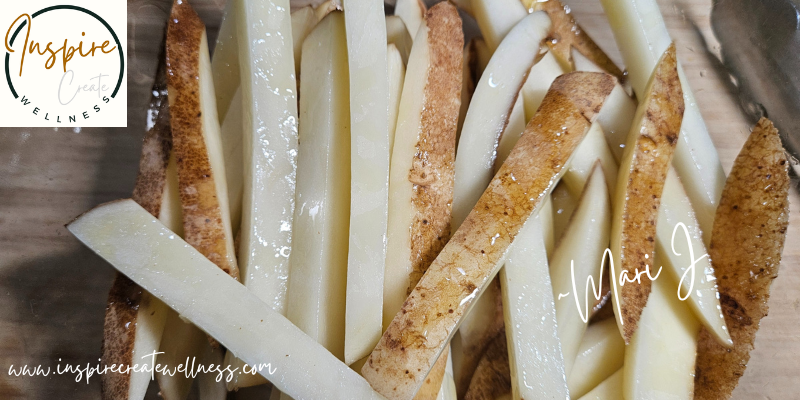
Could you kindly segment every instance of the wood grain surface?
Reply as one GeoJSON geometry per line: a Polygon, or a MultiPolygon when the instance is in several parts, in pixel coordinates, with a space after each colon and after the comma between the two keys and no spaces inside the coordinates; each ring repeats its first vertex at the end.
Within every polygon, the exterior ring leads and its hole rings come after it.
{"type": "MultiPolygon", "coordinates": [[[[105,302],[114,274],[113,269],[87,250],[68,234],[63,225],[84,211],[102,202],[131,196],[146,119],[145,110],[155,73],[157,56],[171,2],[166,0],[128,0],[128,128],[12,128],[0,128],[0,399],[100,399],[99,380],[96,376],[76,384],[73,375],[26,377],[8,376],[9,367],[24,365],[55,368],[59,364],[96,364],[99,357],[105,302]]],[[[769,316],[763,320],[747,370],[734,394],[733,399],[795,399],[800,388],[800,272],[800,200],[798,182],[794,179],[790,202],[790,224],[780,272],[773,286],[769,316]]],[[[735,88],[718,59],[719,48],[710,28],[711,0],[660,0],[661,8],[698,103],[727,172],[755,122],[747,119],[739,106],[735,88]]],[[[622,61],[598,0],[566,0],[579,23],[620,66],[622,61]]],[[[209,28],[209,42],[213,44],[225,0],[192,0],[192,4],[209,28]]],[[[158,399],[156,384],[151,386],[147,399],[158,399]]]]}

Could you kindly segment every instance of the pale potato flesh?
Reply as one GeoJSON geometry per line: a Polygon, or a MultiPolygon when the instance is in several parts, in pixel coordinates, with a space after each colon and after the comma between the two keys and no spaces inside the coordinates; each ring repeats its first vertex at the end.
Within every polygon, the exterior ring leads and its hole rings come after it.
{"type": "Polygon", "coordinates": [[[401,53],[398,49],[395,44],[389,43],[387,46],[387,66],[389,82],[389,101],[388,105],[389,113],[389,130],[390,150],[393,150],[399,110],[401,96],[403,90],[406,68],[401,53]]]}
{"type": "MultiPolygon", "coordinates": [[[[172,370],[185,363],[187,359],[195,358],[199,363],[201,354],[205,347],[210,347],[207,336],[199,329],[192,324],[183,320],[178,313],[171,309],[164,327],[164,334],[158,350],[164,354],[158,354],[157,363],[163,365],[172,370]]],[[[175,375],[163,374],[156,374],[160,393],[164,400],[185,400],[192,386],[194,379],[183,374],[176,373],[175,375]]]]}
{"type": "Polygon", "coordinates": [[[716,342],[713,334],[704,328],[699,335],[695,387],[695,399],[727,399],[744,373],[761,319],[767,316],[770,287],[777,274],[785,241],[789,215],[789,189],[793,186],[788,175],[789,162],[786,158],[778,132],[769,120],[762,118],[754,129],[735,161],[724,189],[716,215],[709,253],[717,276],[723,312],[733,340],[733,349],[727,349],[716,342]]]}
{"type": "Polygon", "coordinates": [[[456,175],[453,208],[453,227],[457,229],[475,205],[492,178],[498,142],[506,126],[518,94],[537,55],[540,44],[550,29],[550,20],[545,13],[535,13],[524,18],[507,36],[483,72],[472,97],[459,140],[456,162],[456,175]]]}
{"type": "Polygon", "coordinates": [[[412,40],[415,41],[418,34],[419,27],[423,25],[425,17],[426,7],[422,0],[397,0],[395,4],[394,15],[399,17],[404,23],[412,40]]]}
{"type": "Polygon", "coordinates": [[[636,101],[630,97],[622,86],[617,86],[612,92],[598,118],[597,121],[602,127],[605,134],[611,151],[617,161],[621,160],[625,148],[625,144],[633,122],[637,107],[636,101]]]}
{"type": "Polygon", "coordinates": [[[407,29],[403,21],[399,16],[394,15],[392,16],[386,16],[385,19],[387,34],[387,44],[393,44],[400,53],[404,67],[407,64],[413,43],[413,38],[407,29]]]}
{"type": "Polygon", "coordinates": [[[236,94],[240,85],[239,45],[237,35],[237,22],[236,14],[233,10],[235,1],[230,1],[226,4],[213,51],[211,67],[216,99],[217,113],[218,117],[225,118],[236,94]]]}
{"type": "Polygon", "coordinates": [[[238,234],[241,224],[243,178],[243,174],[242,151],[243,153],[242,100],[241,89],[237,89],[228,108],[228,112],[221,124],[221,132],[224,155],[227,188],[228,190],[228,201],[231,219],[231,225],[234,235],[238,234]]]}
{"type": "Polygon", "coordinates": [[[551,292],[555,302],[555,313],[558,324],[558,336],[563,354],[563,363],[566,376],[570,376],[574,362],[578,353],[580,344],[588,323],[589,314],[596,297],[594,293],[601,284],[600,269],[605,257],[605,251],[609,243],[609,232],[611,224],[611,207],[605,175],[597,162],[591,173],[568,225],[550,261],[550,278],[552,282],[551,292]],[[590,276],[593,285],[587,283],[590,276]]]}
{"type": "Polygon", "coordinates": [[[410,399],[416,391],[453,334],[478,293],[487,286],[502,264],[506,251],[529,216],[538,212],[556,182],[563,174],[572,155],[616,82],[611,75],[596,73],[573,73],[562,76],[555,81],[540,110],[530,123],[509,157],[476,206],[433,263],[409,296],[363,367],[362,373],[377,391],[392,399],[410,399]]]}
{"type": "Polygon", "coordinates": [[[345,297],[347,269],[348,229],[350,197],[350,177],[349,87],[347,78],[348,69],[343,14],[335,11],[324,18],[305,39],[301,69],[303,76],[300,84],[299,135],[300,140],[297,167],[296,207],[292,225],[293,247],[290,257],[289,281],[287,291],[287,318],[299,328],[341,360],[345,359],[345,297]]]}
{"type": "Polygon", "coordinates": [[[510,370],[511,390],[514,399],[533,399],[537,398],[564,399],[569,397],[561,342],[559,338],[556,316],[556,306],[551,295],[553,289],[550,283],[550,275],[540,216],[534,216],[525,223],[513,245],[510,249],[500,274],[510,370]]]}
{"type": "Polygon", "coordinates": [[[525,117],[527,122],[534,116],[550,86],[557,77],[572,70],[565,70],[558,62],[552,52],[548,51],[541,58],[538,62],[532,66],[522,89],[522,95],[524,99],[525,117]]]}
{"type": "Polygon", "coordinates": [[[588,393],[580,397],[579,400],[623,400],[623,372],[621,368],[598,385],[588,393]]]}
{"type": "Polygon", "coordinates": [[[609,194],[615,193],[618,170],[618,166],[609,148],[602,128],[598,122],[594,122],[582,143],[578,148],[568,170],[562,179],[573,196],[577,198],[583,192],[585,185],[593,171],[596,162],[599,162],[604,174],[609,194]]]}
{"type": "Polygon", "coordinates": [[[600,384],[623,366],[625,350],[625,344],[613,318],[590,324],[583,337],[571,372],[567,378],[568,385],[572,398],[579,398],[600,384]]]}
{"type": "Polygon", "coordinates": [[[555,239],[555,244],[558,245],[577,205],[579,196],[572,195],[564,182],[559,182],[553,190],[550,197],[553,205],[552,214],[553,212],[553,235],[555,239]]]}
{"type": "Polygon", "coordinates": [[[525,116],[524,101],[523,96],[518,95],[514,104],[508,117],[508,121],[504,130],[500,137],[496,152],[497,152],[493,170],[496,173],[500,168],[505,160],[524,131],[527,123],[525,116]]]}
{"type": "Polygon", "coordinates": [[[327,0],[314,8],[307,6],[297,10],[291,13],[292,39],[293,51],[295,62],[295,76],[300,81],[301,71],[302,47],[306,38],[313,30],[316,25],[329,13],[339,8],[336,2],[332,0],[327,0]]]}
{"type": "Polygon", "coordinates": [[[680,84],[677,74],[677,60],[673,44],[664,54],[652,78],[646,94],[639,105],[626,145],[626,149],[620,164],[618,182],[613,202],[614,206],[611,235],[611,251],[614,263],[610,269],[612,280],[622,282],[624,278],[627,284],[619,283],[619,290],[612,291],[612,299],[617,310],[615,314],[623,337],[627,344],[636,330],[641,311],[647,303],[652,277],[656,276],[659,269],[653,262],[655,247],[656,223],[664,183],[678,137],[684,107],[680,84]]]}
{"type": "Polygon", "coordinates": [[[96,207],[68,225],[68,229],[80,240],[99,255],[139,285],[148,290],[250,365],[270,364],[270,368],[263,368],[260,373],[269,377],[274,386],[296,399],[381,399],[380,395],[374,392],[366,381],[241,284],[227,275],[134,202],[130,200],[121,200],[96,207]]]}
{"type": "Polygon", "coordinates": [[[494,53],[504,38],[520,21],[526,17],[527,13],[519,0],[471,0],[471,6],[483,37],[489,50],[490,54],[494,53]]]}

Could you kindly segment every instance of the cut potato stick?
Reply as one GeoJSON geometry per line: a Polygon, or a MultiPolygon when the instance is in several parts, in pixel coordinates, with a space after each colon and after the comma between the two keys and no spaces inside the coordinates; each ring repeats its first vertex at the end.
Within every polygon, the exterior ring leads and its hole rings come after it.
{"type": "Polygon", "coordinates": [[[402,57],[403,66],[407,65],[409,55],[412,48],[413,40],[402,19],[398,16],[394,15],[395,16],[386,16],[385,19],[387,34],[387,44],[394,44],[402,57]]]}
{"type": "Polygon", "coordinates": [[[480,294],[471,310],[465,315],[458,331],[462,356],[457,365],[455,377],[457,391],[459,398],[463,397],[469,386],[473,374],[484,352],[495,336],[501,332],[504,326],[504,317],[499,277],[497,277],[480,294]]]}
{"type": "Polygon", "coordinates": [[[68,225],[68,229],[81,241],[132,280],[158,297],[250,365],[262,366],[260,373],[268,377],[278,389],[297,399],[380,399],[380,395],[374,392],[366,381],[241,284],[227,275],[193,248],[174,234],[132,200],[120,200],[96,207],[68,225]]]}
{"type": "Polygon", "coordinates": [[[450,354],[448,354],[447,362],[445,370],[445,374],[443,378],[441,388],[436,398],[438,400],[457,400],[457,394],[455,384],[453,369],[452,352],[452,347],[450,350],[450,354]]]}
{"type": "Polygon", "coordinates": [[[518,95],[514,104],[508,117],[508,121],[503,132],[500,136],[500,139],[496,150],[497,154],[494,164],[493,172],[497,172],[513,148],[517,141],[524,131],[527,123],[525,116],[524,103],[523,96],[518,95]]]}
{"type": "Polygon", "coordinates": [[[234,247],[224,163],[224,156],[211,72],[205,28],[198,16],[187,2],[176,1],[173,5],[167,31],[166,48],[167,78],[174,152],[176,157],[185,239],[229,275],[238,280],[239,274],[234,247]]]}
{"type": "Polygon", "coordinates": [[[553,190],[550,197],[553,205],[553,234],[556,244],[559,243],[577,205],[578,200],[578,196],[573,196],[568,189],[565,183],[559,182],[553,190]]]}
{"type": "MultiPolygon", "coordinates": [[[[158,349],[167,315],[169,311],[167,306],[121,274],[117,274],[108,297],[104,326],[102,353],[102,364],[107,365],[121,365],[148,364],[145,356],[158,349]]],[[[182,232],[182,221],[174,157],[170,157],[172,142],[166,84],[166,65],[162,62],[159,66],[153,87],[149,110],[155,122],[145,135],[139,165],[139,171],[133,193],[133,200],[174,230],[182,232]]],[[[101,375],[101,389],[105,400],[143,400],[152,375],[146,372],[125,374],[110,373],[101,375]]]]}
{"type": "Polygon", "coordinates": [[[620,369],[598,385],[588,393],[580,397],[579,400],[623,400],[623,371],[620,369]]]}
{"type": "Polygon", "coordinates": [[[487,286],[500,267],[506,251],[529,216],[538,212],[554,185],[563,174],[565,167],[616,82],[611,75],[595,73],[571,73],[556,79],[537,114],[531,122],[515,148],[461,227],[441,252],[409,296],[365,364],[362,373],[379,393],[394,399],[410,399],[418,389],[427,373],[456,330],[462,318],[479,292],[487,286]]]}
{"type": "Polygon", "coordinates": [[[231,220],[231,228],[235,235],[239,232],[241,225],[243,178],[243,164],[242,160],[243,146],[243,127],[242,100],[241,89],[237,89],[230,103],[227,114],[222,122],[220,130],[222,139],[222,144],[224,155],[226,178],[228,193],[229,212],[231,220]]]}
{"type": "Polygon", "coordinates": [[[449,239],[455,152],[455,139],[461,87],[460,75],[463,40],[460,20],[455,7],[446,2],[429,10],[426,19],[420,27],[409,61],[408,74],[414,78],[405,81],[398,115],[396,139],[393,151],[390,178],[390,191],[387,256],[383,296],[383,327],[387,327],[401,307],[406,298],[449,239]]]}
{"type": "Polygon", "coordinates": [[[501,331],[491,342],[481,359],[470,382],[469,388],[464,397],[465,400],[493,400],[511,391],[511,385],[509,361],[509,356],[505,332],[501,331]]]}
{"type": "Polygon", "coordinates": [[[446,368],[449,360],[450,347],[448,346],[443,352],[428,374],[419,390],[414,397],[414,400],[436,400],[438,397],[443,385],[446,372],[446,368]]]}
{"type": "Polygon", "coordinates": [[[299,154],[297,164],[296,205],[292,230],[293,240],[287,296],[287,318],[298,327],[340,359],[344,360],[345,334],[345,292],[346,288],[350,183],[349,174],[350,151],[349,112],[349,83],[346,78],[348,71],[344,18],[341,12],[335,11],[324,18],[308,36],[303,46],[302,73],[300,96],[299,154]]]}
{"type": "MultiPolygon", "coordinates": [[[[546,1],[536,1],[530,4],[529,12],[546,11],[553,23],[552,38],[548,43],[553,53],[565,69],[580,70],[574,62],[572,48],[576,50],[597,66],[604,72],[610,73],[621,80],[625,79],[622,72],[577,23],[572,16],[568,7],[565,7],[559,0],[550,0],[546,1]]],[[[590,70],[586,71],[595,72],[590,70]]]]}
{"type": "Polygon", "coordinates": [[[397,0],[395,4],[394,15],[399,17],[404,23],[412,40],[415,41],[420,27],[425,19],[426,7],[422,0],[397,0]]]}
{"type": "Polygon", "coordinates": [[[327,15],[331,12],[340,8],[334,0],[327,0],[314,8],[307,6],[297,10],[291,13],[292,39],[295,64],[295,76],[299,81],[301,74],[301,67],[302,47],[306,38],[313,30],[316,25],[327,15]]]}
{"type": "Polygon", "coordinates": [[[475,205],[492,178],[498,142],[508,122],[509,117],[521,87],[538,53],[539,46],[549,31],[550,22],[545,13],[535,13],[524,18],[508,35],[492,58],[478,83],[465,119],[459,142],[456,163],[456,176],[453,207],[453,227],[458,228],[475,205]]]}
{"type": "Polygon", "coordinates": [[[613,259],[611,271],[612,281],[626,279],[628,284],[620,284],[619,291],[613,291],[612,299],[617,310],[616,317],[623,337],[627,344],[636,330],[641,311],[647,303],[651,281],[660,271],[652,268],[655,249],[656,222],[664,183],[676,143],[684,108],[683,99],[677,73],[677,63],[674,44],[667,49],[655,71],[647,92],[638,107],[620,166],[615,197],[610,246],[613,259]],[[644,279],[639,275],[647,273],[644,279]]]}
{"type": "MultiPolygon", "coordinates": [[[[673,163],[694,207],[704,238],[705,244],[709,243],[715,211],[726,178],[715,147],[711,139],[689,85],[679,66],[679,71],[686,108],[673,163]]],[[[656,0],[601,0],[629,74],[629,78],[635,92],[639,98],[643,98],[647,83],[661,55],[672,42],[657,4],[656,0]]]]}
{"type": "MultiPolygon", "coordinates": [[[[226,118],[228,110],[240,85],[239,45],[237,35],[238,23],[234,9],[234,1],[228,1],[225,7],[211,61],[211,68],[215,94],[216,98],[217,114],[219,118],[226,118]]],[[[219,120],[221,125],[223,120],[219,120]]]]}
{"type": "Polygon", "coordinates": [[[573,47],[571,50],[572,63],[575,70],[593,72],[606,72],[605,70],[593,61],[588,58],[575,48],[573,47]]]}
{"type": "Polygon", "coordinates": [[[577,149],[574,157],[571,162],[568,170],[562,179],[573,196],[577,198],[583,192],[585,185],[591,174],[596,162],[599,162],[604,173],[609,195],[615,193],[616,183],[618,172],[618,167],[616,161],[611,153],[602,128],[598,122],[595,122],[587,133],[586,137],[577,149]]]}
{"type": "Polygon", "coordinates": [[[727,349],[716,342],[713,334],[704,329],[699,334],[695,387],[695,399],[728,399],[744,373],[761,319],[767,315],[770,287],[778,272],[787,231],[789,208],[788,193],[791,185],[788,174],[788,165],[778,132],[769,120],[762,118],[754,129],[735,161],[722,195],[715,220],[709,252],[717,274],[723,312],[733,340],[733,349],[727,349]]]}
{"type": "Polygon", "coordinates": [[[563,354],[563,363],[566,376],[570,376],[588,320],[596,288],[601,284],[600,271],[609,242],[609,232],[611,224],[611,207],[608,189],[603,169],[598,161],[593,168],[573,214],[561,240],[553,254],[550,264],[550,277],[552,281],[552,293],[555,300],[555,313],[558,323],[558,336],[563,354]],[[587,284],[590,277],[594,285],[587,284]]]}
{"type": "Polygon", "coordinates": [[[572,70],[565,70],[557,61],[552,53],[548,50],[537,63],[532,66],[522,89],[522,95],[524,99],[525,118],[528,122],[536,113],[544,97],[553,81],[559,76],[572,70]]]}
{"type": "Polygon", "coordinates": [[[389,113],[389,130],[390,150],[393,150],[394,143],[399,110],[401,97],[403,89],[406,70],[404,62],[402,58],[401,53],[395,45],[391,43],[387,45],[387,66],[389,82],[389,101],[388,105],[389,113]]]}
{"type": "MultiPolygon", "coordinates": [[[[226,400],[228,393],[224,377],[217,381],[218,374],[213,373],[203,373],[198,375],[198,400],[226,400]]],[[[201,355],[200,361],[201,365],[219,365],[224,370],[224,352],[220,349],[214,349],[213,347],[206,345],[201,355]]]]}
{"type": "Polygon", "coordinates": [[[509,250],[504,266],[500,271],[501,286],[503,295],[503,308],[507,341],[512,397],[516,399],[532,399],[536,398],[563,399],[569,398],[562,347],[559,338],[559,329],[556,325],[556,310],[553,297],[546,250],[544,245],[543,230],[540,215],[529,219],[520,231],[513,245],[509,250]]]}
{"type": "Polygon", "coordinates": [[[624,359],[625,345],[614,320],[609,319],[589,325],[583,337],[571,372],[567,378],[570,395],[574,398],[581,397],[605,380],[615,372],[622,368],[624,359]]]}
{"type": "MultiPolygon", "coordinates": [[[[192,324],[184,321],[177,312],[170,310],[164,329],[164,335],[159,350],[162,354],[158,354],[157,363],[166,366],[170,371],[175,370],[182,364],[193,359],[198,363],[202,361],[200,358],[205,346],[210,348],[207,336],[199,329],[192,324]]],[[[161,397],[166,400],[185,400],[191,388],[194,378],[182,373],[170,374],[157,373],[156,378],[158,382],[161,397]]]]}
{"type": "Polygon", "coordinates": [[[461,101],[459,112],[456,143],[457,146],[459,140],[471,99],[475,89],[475,75],[477,67],[477,55],[475,45],[475,39],[471,39],[464,49],[462,65],[462,78],[461,101]]]}
{"type": "Polygon", "coordinates": [[[630,131],[637,107],[636,101],[630,97],[622,86],[617,86],[611,93],[599,115],[597,121],[602,127],[605,134],[611,151],[618,163],[622,158],[627,138],[630,131]]]}
{"type": "Polygon", "coordinates": [[[387,60],[387,42],[383,1],[378,0],[346,0],[344,6],[349,68],[351,147],[351,180],[349,238],[346,302],[346,331],[360,330],[359,340],[347,345],[347,361],[353,362],[366,356],[379,339],[382,331],[383,290],[387,243],[388,201],[391,148],[388,118],[389,86],[387,60]]]}
{"type": "MultiPolygon", "coordinates": [[[[527,13],[519,0],[470,0],[473,9],[475,18],[488,48],[490,55],[494,53],[504,38],[520,21],[526,17],[527,13]]],[[[536,49],[536,46],[530,48],[536,49]]]]}
{"type": "MultiPolygon", "coordinates": [[[[639,329],[635,331],[625,351],[623,374],[624,399],[651,399],[655,398],[690,399],[693,393],[697,337],[700,325],[686,303],[680,301],[676,295],[677,283],[671,276],[664,274],[652,282],[652,292],[639,320],[639,329]]],[[[655,265],[660,265],[659,261],[660,255],[656,253],[655,265]]]]}

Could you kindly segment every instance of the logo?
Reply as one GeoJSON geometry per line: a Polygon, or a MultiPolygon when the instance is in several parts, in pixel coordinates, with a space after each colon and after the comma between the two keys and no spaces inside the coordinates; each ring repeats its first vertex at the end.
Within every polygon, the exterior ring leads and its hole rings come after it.
{"type": "Polygon", "coordinates": [[[51,0],[33,0],[22,2],[3,2],[0,6],[0,32],[4,32],[3,45],[0,49],[3,75],[0,79],[0,127],[127,127],[127,31],[125,3],[119,0],[81,1],[79,5],[55,3],[51,0]]]}

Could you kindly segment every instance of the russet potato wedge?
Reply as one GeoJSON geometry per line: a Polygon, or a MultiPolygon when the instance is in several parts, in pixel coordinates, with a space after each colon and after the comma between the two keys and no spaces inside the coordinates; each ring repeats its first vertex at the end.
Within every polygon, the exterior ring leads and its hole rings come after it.
{"type": "Polygon", "coordinates": [[[570,13],[569,9],[557,0],[550,0],[546,1],[533,1],[529,8],[529,12],[544,11],[549,15],[553,25],[549,47],[561,64],[566,68],[573,70],[578,70],[572,56],[573,48],[599,67],[605,72],[612,74],[620,80],[624,79],[623,73],[576,22],[570,13]]]}
{"type": "Polygon", "coordinates": [[[421,0],[397,0],[395,4],[394,15],[399,17],[403,21],[412,40],[412,42],[415,41],[420,27],[423,23],[425,18],[427,9],[423,1],[421,0]]]}
{"type": "MultiPolygon", "coordinates": [[[[681,126],[681,131],[674,157],[673,163],[691,201],[707,246],[709,242],[716,208],[725,182],[725,176],[715,147],[711,139],[691,90],[679,65],[678,67],[686,109],[681,126]]],[[[672,41],[656,0],[601,0],[628,72],[630,82],[637,96],[643,99],[647,84],[662,54],[670,45],[672,41]]]]}
{"type": "Polygon", "coordinates": [[[379,393],[393,399],[411,399],[427,373],[451,338],[474,299],[489,283],[500,267],[507,250],[530,215],[537,213],[558,179],[562,176],[572,155],[616,83],[611,75],[597,73],[571,73],[556,79],[537,114],[529,124],[513,151],[463,224],[447,244],[411,293],[363,367],[362,373],[379,393]]]}
{"type": "Polygon", "coordinates": [[[624,359],[625,345],[614,320],[610,318],[590,325],[583,336],[576,359],[571,372],[567,378],[570,394],[574,398],[579,398],[600,384],[614,373],[622,368],[624,359]]]}
{"type": "Polygon", "coordinates": [[[674,45],[668,48],[654,73],[646,95],[639,105],[620,165],[614,204],[610,247],[613,259],[611,280],[621,282],[626,279],[625,284],[619,283],[618,295],[613,295],[612,299],[619,312],[616,316],[623,337],[627,344],[636,330],[641,311],[647,303],[652,278],[658,273],[658,266],[653,264],[657,216],[664,183],[678,137],[684,107],[681,89],[677,74],[677,60],[674,45]]]}
{"type": "Polygon", "coordinates": [[[788,195],[791,185],[788,174],[788,163],[777,131],[769,120],[762,118],[754,129],[734,163],[717,209],[709,252],[717,275],[723,312],[733,340],[733,349],[727,349],[716,342],[713,334],[704,329],[699,334],[694,399],[727,399],[744,373],[761,319],[767,315],[770,287],[778,272],[787,229],[789,208],[788,195]]]}
{"type": "Polygon", "coordinates": [[[474,12],[474,16],[477,22],[490,54],[494,53],[504,38],[512,29],[515,25],[525,17],[527,13],[525,9],[518,0],[471,0],[471,6],[474,12]]]}
{"type": "Polygon", "coordinates": [[[588,323],[589,314],[595,299],[594,290],[601,284],[600,271],[609,242],[609,232],[611,224],[611,207],[608,189],[603,169],[597,161],[591,172],[568,225],[550,261],[550,278],[552,282],[551,292],[555,301],[555,313],[557,320],[557,329],[563,355],[563,363],[566,376],[570,376],[574,362],[577,356],[580,344],[588,323]],[[595,286],[587,284],[590,276],[595,286]]]}
{"type": "Polygon", "coordinates": [[[167,28],[166,59],[173,149],[177,163],[178,180],[182,207],[185,240],[230,275],[238,280],[239,274],[235,252],[229,210],[222,144],[211,72],[211,67],[204,25],[188,3],[175,1],[167,28]]]}
{"type": "Polygon", "coordinates": [[[465,400],[493,400],[511,392],[511,385],[509,361],[509,356],[505,332],[502,331],[492,339],[481,359],[470,382],[469,388],[464,397],[465,400]]]}
{"type": "Polygon", "coordinates": [[[514,399],[532,399],[537,398],[560,399],[569,397],[566,379],[564,361],[556,321],[556,308],[551,294],[553,290],[551,284],[540,213],[526,222],[508,253],[503,267],[499,272],[503,297],[503,308],[508,351],[512,395],[514,399]]]}
{"type": "Polygon", "coordinates": [[[486,67],[472,97],[459,140],[456,162],[456,172],[453,208],[453,227],[457,229],[475,205],[492,178],[496,155],[496,149],[520,90],[537,55],[540,44],[545,37],[551,25],[545,13],[536,13],[527,16],[511,30],[486,67]]]}
{"type": "Polygon", "coordinates": [[[348,68],[343,15],[337,10],[325,16],[304,41],[301,69],[303,76],[300,86],[299,135],[300,140],[297,167],[296,205],[292,228],[293,246],[290,258],[290,269],[287,293],[287,318],[299,328],[341,360],[345,359],[345,292],[346,288],[350,183],[349,174],[350,153],[348,68]]]}
{"type": "Polygon", "coordinates": [[[353,362],[364,357],[379,339],[382,331],[383,289],[386,260],[390,162],[391,150],[389,115],[389,88],[387,58],[387,41],[383,1],[377,0],[347,0],[343,3],[347,41],[350,94],[350,130],[351,134],[350,169],[351,183],[348,264],[346,287],[346,325],[351,327],[360,326],[364,333],[352,352],[348,350],[348,361],[353,362]]]}
{"type": "Polygon", "coordinates": [[[579,398],[579,400],[623,400],[623,371],[620,369],[603,381],[589,392],[579,398]]]}
{"type": "MultiPolygon", "coordinates": [[[[142,357],[158,349],[169,308],[122,274],[117,274],[109,294],[104,323],[102,354],[102,364],[133,365],[147,363],[142,357]]],[[[166,65],[162,62],[159,66],[153,87],[149,110],[155,121],[144,136],[138,174],[132,198],[154,216],[173,229],[182,232],[182,222],[174,158],[171,155],[172,141],[166,84],[166,65]]],[[[102,374],[101,387],[103,398],[111,400],[142,400],[150,382],[150,373],[102,374]]]]}
{"type": "Polygon", "coordinates": [[[365,380],[249,290],[222,271],[191,246],[182,240],[132,200],[120,200],[101,205],[86,213],[68,225],[68,229],[81,241],[132,280],[156,296],[250,365],[263,366],[259,373],[268,377],[278,389],[296,399],[381,399],[380,395],[373,391],[365,380]]]}

